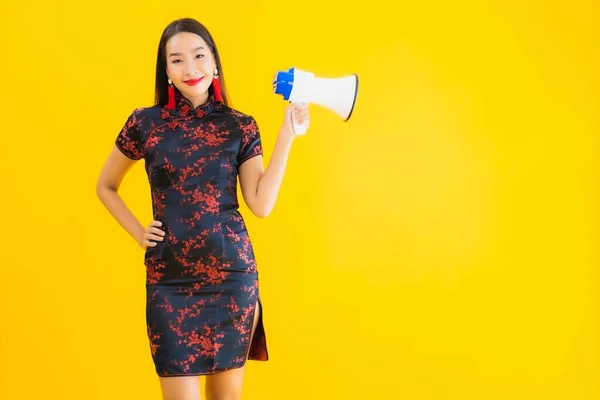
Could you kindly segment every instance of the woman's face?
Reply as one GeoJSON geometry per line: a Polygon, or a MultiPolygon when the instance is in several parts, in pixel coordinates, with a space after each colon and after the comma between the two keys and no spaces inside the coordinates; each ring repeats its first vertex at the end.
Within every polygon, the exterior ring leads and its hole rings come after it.
{"type": "Polygon", "coordinates": [[[193,33],[185,32],[180,32],[169,39],[166,44],[166,54],[167,76],[185,97],[192,98],[204,97],[208,95],[207,91],[212,82],[213,75],[216,67],[216,63],[213,55],[205,41],[199,36],[193,33]]]}

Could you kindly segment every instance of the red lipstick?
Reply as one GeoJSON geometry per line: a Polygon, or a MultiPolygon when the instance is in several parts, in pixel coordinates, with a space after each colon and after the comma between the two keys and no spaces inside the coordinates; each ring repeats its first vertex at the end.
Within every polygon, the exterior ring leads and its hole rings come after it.
{"type": "Polygon", "coordinates": [[[182,81],[185,83],[191,86],[192,86],[196,85],[202,81],[204,77],[200,77],[200,78],[190,80],[182,81]]]}

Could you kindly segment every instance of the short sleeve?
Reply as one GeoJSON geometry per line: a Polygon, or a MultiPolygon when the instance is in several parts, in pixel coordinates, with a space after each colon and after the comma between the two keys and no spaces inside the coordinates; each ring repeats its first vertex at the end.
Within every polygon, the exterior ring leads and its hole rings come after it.
{"type": "Polygon", "coordinates": [[[250,158],[263,154],[260,132],[256,121],[253,117],[249,116],[241,121],[242,136],[240,150],[238,156],[238,165],[239,165],[250,158]]]}
{"type": "Polygon", "coordinates": [[[140,114],[142,109],[137,108],[133,111],[127,119],[124,125],[115,140],[115,145],[119,148],[121,152],[129,158],[137,161],[143,157],[143,149],[141,133],[139,125],[140,114]]]}

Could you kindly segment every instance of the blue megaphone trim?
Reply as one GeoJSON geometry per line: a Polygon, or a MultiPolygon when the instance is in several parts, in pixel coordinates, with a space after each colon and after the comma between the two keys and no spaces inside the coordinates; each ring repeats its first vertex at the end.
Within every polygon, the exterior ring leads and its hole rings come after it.
{"type": "Polygon", "coordinates": [[[273,89],[276,94],[282,95],[285,100],[289,100],[294,82],[294,75],[295,67],[291,67],[288,71],[278,71],[273,81],[273,89]]]}

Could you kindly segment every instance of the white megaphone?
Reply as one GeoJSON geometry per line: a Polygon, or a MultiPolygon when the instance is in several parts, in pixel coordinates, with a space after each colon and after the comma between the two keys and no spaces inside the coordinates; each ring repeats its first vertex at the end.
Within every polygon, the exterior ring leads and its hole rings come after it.
{"type": "MultiPolygon", "coordinates": [[[[285,100],[292,102],[304,103],[305,104],[314,103],[322,106],[338,114],[344,121],[348,121],[353,111],[355,105],[358,92],[358,74],[353,74],[345,77],[337,78],[321,78],[317,77],[312,73],[300,70],[294,67],[286,71],[278,71],[273,80],[273,89],[276,94],[282,95],[285,100]]],[[[293,123],[296,134],[304,134],[307,128],[307,124],[299,125],[294,122],[293,123]]]]}

